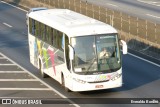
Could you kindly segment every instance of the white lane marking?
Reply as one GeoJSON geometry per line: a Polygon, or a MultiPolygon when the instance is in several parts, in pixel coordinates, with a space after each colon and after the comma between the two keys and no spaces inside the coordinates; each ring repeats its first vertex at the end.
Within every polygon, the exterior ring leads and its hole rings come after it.
{"type": "Polygon", "coordinates": [[[130,55],[137,58],[149,63],[154,65],[158,67],[160,67],[160,65],[150,61],[140,57],[130,53],[127,53],[130,55]]]}
{"type": "Polygon", "coordinates": [[[11,28],[12,26],[4,22],[3,24],[11,28]]]}
{"type": "Polygon", "coordinates": [[[151,2],[154,4],[159,3],[157,2],[151,2]]]}
{"type": "Polygon", "coordinates": [[[42,91],[52,91],[48,88],[0,88],[1,91],[5,90],[3,91],[10,90],[17,90],[15,91],[19,90],[23,90],[28,91],[29,90],[42,91]]]}
{"type": "Polygon", "coordinates": [[[22,69],[33,77],[38,80],[43,84],[49,88],[51,90],[56,93],[63,98],[66,98],[71,104],[72,102],[72,106],[73,105],[76,107],[81,107],[79,105],[72,101],[68,99],[67,98],[66,96],[62,94],[54,88],[50,86],[50,85],[43,81],[33,74],[24,68],[14,61],[6,56],[4,54],[0,53],[2,56],[10,60],[11,62],[16,64],[22,69]]]}
{"type": "Polygon", "coordinates": [[[11,6],[20,10],[22,10],[22,11],[26,12],[28,11],[21,8],[8,3],[3,1],[0,1],[3,3],[11,6]]]}
{"type": "Polygon", "coordinates": [[[13,65],[17,65],[15,64],[1,64],[0,62],[0,66],[4,66],[13,65]]]}
{"type": "Polygon", "coordinates": [[[160,17],[160,16],[156,16],[151,14],[145,14],[148,16],[153,17],[159,19],[160,17]]]}
{"type": "Polygon", "coordinates": [[[160,2],[147,1],[141,0],[137,0],[137,1],[148,4],[156,6],[160,6],[160,5],[156,4],[160,2]]]}
{"type": "Polygon", "coordinates": [[[118,7],[119,6],[109,3],[106,4],[114,7],[118,7]]]}
{"type": "Polygon", "coordinates": [[[5,81],[6,82],[11,81],[9,82],[14,81],[23,81],[21,82],[28,81],[26,82],[30,81],[32,82],[33,81],[40,81],[36,79],[0,79],[0,82],[5,81]]]}
{"type": "Polygon", "coordinates": [[[137,0],[137,1],[150,4],[154,3],[158,3],[157,2],[149,1],[141,0],[137,0]]]}
{"type": "Polygon", "coordinates": [[[0,73],[25,73],[27,72],[21,71],[0,71],[0,73]]]}

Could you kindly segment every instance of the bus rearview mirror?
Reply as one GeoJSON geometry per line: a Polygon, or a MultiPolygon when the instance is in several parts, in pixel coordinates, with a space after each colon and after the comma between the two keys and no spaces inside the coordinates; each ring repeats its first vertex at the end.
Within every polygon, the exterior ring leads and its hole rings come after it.
{"type": "Polygon", "coordinates": [[[69,56],[70,60],[73,60],[74,58],[74,50],[72,46],[68,45],[69,49],[69,56]]]}
{"type": "Polygon", "coordinates": [[[122,46],[122,50],[123,54],[127,54],[128,52],[127,45],[125,41],[121,40],[122,46]]]}

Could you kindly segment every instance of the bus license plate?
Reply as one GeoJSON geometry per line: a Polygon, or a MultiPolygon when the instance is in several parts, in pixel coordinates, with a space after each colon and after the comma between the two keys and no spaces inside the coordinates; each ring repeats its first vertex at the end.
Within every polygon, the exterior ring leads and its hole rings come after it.
{"type": "Polygon", "coordinates": [[[103,88],[103,85],[96,85],[95,88],[103,88]]]}

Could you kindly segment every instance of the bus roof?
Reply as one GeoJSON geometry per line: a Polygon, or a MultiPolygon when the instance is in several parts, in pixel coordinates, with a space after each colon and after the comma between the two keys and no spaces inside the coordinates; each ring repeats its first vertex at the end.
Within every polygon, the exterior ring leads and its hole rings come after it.
{"type": "Polygon", "coordinates": [[[96,34],[113,33],[117,33],[117,32],[113,27],[109,25],[94,19],[81,14],[75,12],[67,9],[49,9],[45,10],[37,11],[29,13],[29,15],[28,16],[40,22],[56,29],[60,31],[65,33],[66,34],[70,37],[79,36],[91,35],[96,34]]]}

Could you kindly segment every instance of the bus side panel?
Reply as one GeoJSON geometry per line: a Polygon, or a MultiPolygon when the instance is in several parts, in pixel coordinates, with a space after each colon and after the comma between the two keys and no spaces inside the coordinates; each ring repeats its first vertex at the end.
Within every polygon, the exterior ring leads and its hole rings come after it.
{"type": "MultiPolygon", "coordinates": [[[[43,65],[42,64],[43,68],[43,71],[48,75],[61,83],[61,73],[63,68],[62,65],[63,67],[65,63],[64,60],[64,53],[63,51],[56,48],[38,39],[36,41],[38,51],[37,52],[41,60],[43,65]]],[[[38,60],[37,61],[38,63],[38,60]]]]}
{"type": "Polygon", "coordinates": [[[70,81],[71,79],[71,75],[66,66],[64,58],[64,53],[63,51],[56,48],[46,43],[41,40],[38,40],[40,39],[33,37],[35,36],[30,35],[29,38],[30,55],[30,60],[32,64],[38,68],[39,68],[39,64],[38,66],[39,60],[41,60],[43,69],[43,73],[44,72],[51,77],[60,83],[61,83],[62,78],[61,77],[61,73],[63,73],[65,80],[67,84],[65,85],[69,88],[73,87],[72,86],[72,82],[70,81]]]}

